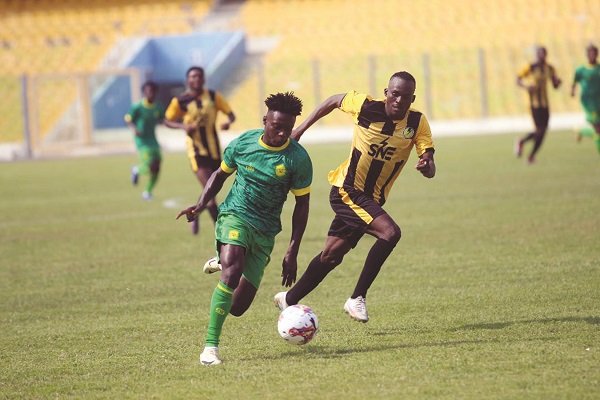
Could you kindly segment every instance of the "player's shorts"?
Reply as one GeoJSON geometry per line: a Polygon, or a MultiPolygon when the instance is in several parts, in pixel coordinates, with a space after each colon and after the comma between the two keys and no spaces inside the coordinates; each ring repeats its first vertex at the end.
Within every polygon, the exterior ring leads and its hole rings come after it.
{"type": "Polygon", "coordinates": [[[548,127],[549,119],[549,108],[536,108],[532,107],[531,112],[536,128],[540,128],[544,129],[548,127]]]}
{"type": "Polygon", "coordinates": [[[160,148],[156,147],[142,146],[138,148],[138,152],[140,160],[140,170],[145,174],[150,168],[151,164],[157,161],[161,161],[161,155],[160,148]]]}
{"type": "Polygon", "coordinates": [[[266,267],[270,261],[270,255],[274,246],[274,236],[270,235],[266,235],[257,230],[240,218],[233,214],[219,214],[216,224],[215,231],[217,250],[219,252],[221,244],[230,244],[240,246],[246,248],[245,261],[245,265],[243,275],[248,282],[258,289],[266,267]]]}
{"type": "Polygon", "coordinates": [[[333,186],[330,193],[330,203],[335,215],[328,232],[328,236],[338,237],[346,240],[354,248],[365,233],[370,223],[377,217],[386,213],[378,202],[362,192],[351,187],[340,187],[333,186]]]}
{"type": "Polygon", "coordinates": [[[586,120],[587,121],[593,125],[599,124],[600,122],[600,105],[584,103],[582,101],[582,104],[584,108],[586,120]]]}

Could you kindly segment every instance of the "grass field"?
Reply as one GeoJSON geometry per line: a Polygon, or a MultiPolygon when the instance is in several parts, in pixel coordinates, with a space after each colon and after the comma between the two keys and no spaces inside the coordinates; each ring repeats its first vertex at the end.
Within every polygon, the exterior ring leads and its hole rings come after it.
{"type": "MultiPolygon", "coordinates": [[[[173,219],[180,207],[193,203],[199,191],[183,154],[166,154],[154,202],[142,202],[139,189],[130,188],[128,170],[136,157],[128,156],[0,164],[0,398],[155,399],[482,399],[599,399],[600,385],[600,159],[590,140],[577,145],[570,133],[550,133],[535,165],[529,166],[512,156],[512,135],[437,139],[437,177],[429,181],[408,166],[397,182],[386,208],[403,229],[403,237],[369,293],[368,303],[371,320],[365,325],[349,320],[341,307],[352,290],[373,239],[367,237],[304,303],[313,307],[320,319],[320,331],[313,343],[296,348],[279,339],[276,329],[277,312],[272,303],[272,295],[280,290],[280,262],[289,237],[292,200],[285,206],[281,233],[254,305],[242,318],[227,318],[220,351],[225,364],[211,369],[198,365],[210,297],[219,277],[202,275],[201,264],[213,254],[212,222],[203,214],[201,237],[192,237],[186,223],[173,219]]],[[[308,145],[315,167],[310,220],[299,259],[301,272],[322,245],[331,217],[325,173],[347,155],[349,144],[308,145]]]]}

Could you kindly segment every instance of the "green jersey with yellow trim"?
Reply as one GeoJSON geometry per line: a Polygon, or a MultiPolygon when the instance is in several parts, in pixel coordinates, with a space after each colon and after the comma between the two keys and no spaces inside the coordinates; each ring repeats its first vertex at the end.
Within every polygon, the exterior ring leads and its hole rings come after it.
{"type": "Polygon", "coordinates": [[[219,213],[225,213],[234,214],[265,234],[275,235],[281,231],[280,215],[289,190],[296,196],[309,194],[312,181],[312,164],[308,153],[297,141],[290,139],[283,145],[279,147],[270,147],[262,141],[263,129],[257,129],[246,132],[231,142],[225,150],[221,167],[225,172],[231,173],[237,171],[232,187],[226,199],[219,207],[219,213]]]}
{"type": "Polygon", "coordinates": [[[155,128],[157,124],[161,123],[164,118],[164,112],[160,106],[155,103],[149,103],[145,98],[143,100],[132,105],[124,118],[126,122],[130,122],[134,124],[136,128],[141,134],[141,136],[135,136],[136,147],[140,149],[144,147],[159,148],[159,144],[156,138],[155,128]]]}

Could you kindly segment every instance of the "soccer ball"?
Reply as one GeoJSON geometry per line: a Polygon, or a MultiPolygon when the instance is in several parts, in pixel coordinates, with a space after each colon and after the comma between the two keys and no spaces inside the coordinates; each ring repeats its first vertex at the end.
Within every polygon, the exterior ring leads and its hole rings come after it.
{"type": "Polygon", "coordinates": [[[287,308],[281,312],[278,321],[278,331],[281,337],[290,344],[301,345],[308,343],[313,339],[318,330],[318,320],[316,315],[310,307],[298,304],[287,307],[287,308]]]}

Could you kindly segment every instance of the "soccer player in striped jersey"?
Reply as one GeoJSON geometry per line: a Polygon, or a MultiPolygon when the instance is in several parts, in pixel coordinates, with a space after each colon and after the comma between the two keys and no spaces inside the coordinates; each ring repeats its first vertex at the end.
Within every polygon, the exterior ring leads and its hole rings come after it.
{"type": "Polygon", "coordinates": [[[291,239],[282,263],[282,285],[291,286],[296,279],[297,269],[297,256],[309,214],[310,186],[312,182],[312,164],[307,152],[297,141],[289,139],[297,116],[301,113],[302,103],[292,92],[272,94],[265,100],[268,110],[263,118],[264,128],[247,131],[228,145],[219,169],[211,175],[199,199],[197,204],[181,211],[177,218],[185,214],[189,222],[194,220],[221,189],[226,179],[236,171],[235,180],[224,202],[220,205],[215,230],[218,264],[221,271],[220,280],[212,295],[210,310],[210,317],[204,349],[200,357],[200,362],[205,365],[216,365],[221,363],[218,352],[219,340],[223,324],[228,314],[240,316],[249,308],[257,292],[274,245],[274,238],[281,230],[281,210],[290,190],[295,196],[295,207],[293,212],[291,239]]]}
{"type": "MultiPolygon", "coordinates": [[[[221,153],[216,124],[217,113],[222,112],[228,116],[228,121],[221,125],[221,130],[228,130],[230,126],[235,120],[235,116],[229,105],[222,95],[218,92],[204,88],[205,80],[204,70],[200,67],[194,65],[186,71],[187,89],[183,94],[172,99],[166,111],[165,120],[165,125],[171,128],[184,130],[187,134],[187,152],[191,168],[201,185],[205,186],[211,174],[218,169],[221,162],[221,153]]],[[[217,207],[215,199],[211,199],[207,208],[214,222],[217,218],[217,207]]],[[[192,225],[192,233],[197,234],[199,230],[197,218],[192,225]]]]}
{"type": "Polygon", "coordinates": [[[410,73],[403,71],[392,74],[382,99],[374,99],[366,94],[353,91],[331,96],[315,109],[294,132],[292,137],[299,140],[306,130],[321,118],[337,108],[351,115],[355,124],[351,151],[348,159],[328,174],[331,186],[330,203],[335,213],[323,250],[309,264],[304,274],[288,292],[277,293],[273,301],[282,310],[291,305],[296,304],[318,286],[328,273],[341,263],[344,257],[358,242],[365,233],[377,239],[368,254],[354,291],[344,304],[344,310],[355,320],[365,322],[369,319],[366,306],[367,292],[378,274],[382,266],[400,239],[401,229],[382,207],[387,200],[392,186],[407,162],[413,147],[419,157],[416,169],[426,178],[433,178],[435,174],[434,151],[430,128],[426,117],[420,112],[410,107],[415,99],[416,81],[410,73]]]}
{"type": "Polygon", "coordinates": [[[535,162],[535,157],[543,142],[547,130],[550,115],[549,108],[548,90],[547,88],[550,81],[555,89],[559,88],[561,81],[558,77],[554,67],[546,62],[547,54],[546,48],[541,46],[536,48],[536,52],[537,62],[529,64],[520,71],[517,77],[517,85],[527,90],[529,95],[530,106],[531,112],[535,127],[535,131],[530,133],[515,142],[515,153],[517,157],[521,157],[523,149],[523,145],[529,141],[534,141],[533,146],[528,158],[528,163],[531,164],[535,162]]]}
{"type": "Polygon", "coordinates": [[[579,84],[581,88],[580,100],[585,112],[586,120],[590,123],[592,127],[585,127],[578,132],[578,140],[581,140],[582,136],[594,137],[598,152],[600,153],[600,64],[598,64],[598,48],[591,43],[586,49],[586,53],[588,60],[588,64],[579,66],[576,70],[571,90],[571,97],[576,96],[576,88],[579,84]]]}

